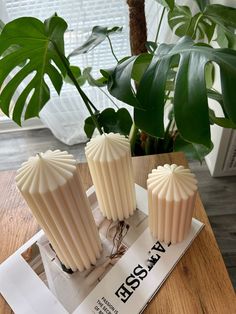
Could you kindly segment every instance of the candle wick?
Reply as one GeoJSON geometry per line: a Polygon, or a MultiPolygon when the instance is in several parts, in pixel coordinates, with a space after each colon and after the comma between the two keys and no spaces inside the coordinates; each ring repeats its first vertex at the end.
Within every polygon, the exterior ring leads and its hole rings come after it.
{"type": "Polygon", "coordinates": [[[42,158],[41,153],[37,153],[38,156],[41,160],[42,158]]]}

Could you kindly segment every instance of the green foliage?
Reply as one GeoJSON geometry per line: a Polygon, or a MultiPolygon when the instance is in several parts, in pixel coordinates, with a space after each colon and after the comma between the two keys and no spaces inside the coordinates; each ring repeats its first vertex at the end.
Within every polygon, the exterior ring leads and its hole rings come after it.
{"type": "Polygon", "coordinates": [[[20,18],[6,24],[0,36],[0,53],[3,57],[0,61],[0,86],[4,86],[1,91],[0,96],[0,107],[5,114],[9,116],[9,109],[11,101],[15,92],[19,90],[20,94],[15,104],[13,111],[13,120],[20,125],[22,113],[25,109],[24,120],[36,116],[50,98],[50,91],[45,79],[45,75],[47,75],[59,95],[62,85],[62,75],[65,76],[66,70],[65,66],[61,59],[64,54],[64,41],[63,36],[68,24],[60,17],[54,16],[43,23],[35,18],[20,18]],[[6,83],[6,79],[12,71],[22,64],[24,64],[14,76],[6,83]],[[19,84],[24,83],[24,89],[20,93],[19,84]],[[4,55],[7,50],[9,52],[4,55]],[[9,49],[14,46],[14,49],[9,49]]]}
{"type": "Polygon", "coordinates": [[[210,128],[208,109],[208,96],[207,85],[211,85],[209,82],[209,76],[206,84],[206,68],[210,68],[209,63],[212,61],[216,62],[220,68],[222,86],[223,104],[224,110],[229,118],[235,123],[236,119],[235,91],[236,81],[236,52],[229,49],[216,49],[203,45],[195,45],[193,41],[188,37],[184,37],[175,45],[169,45],[163,44],[159,46],[150,64],[145,71],[139,84],[137,95],[134,94],[131,83],[131,75],[134,70],[136,61],[138,57],[132,57],[126,61],[118,65],[111,75],[112,84],[107,86],[112,95],[125,102],[135,107],[134,114],[134,120],[137,126],[149,134],[156,137],[163,137],[164,133],[164,128],[163,117],[166,98],[166,90],[168,79],[168,74],[178,60],[176,71],[174,97],[174,111],[177,127],[182,137],[187,141],[200,144],[211,147],[210,128]]]}
{"type": "MultiPolygon", "coordinates": [[[[82,72],[81,69],[79,67],[75,66],[71,66],[69,67],[74,77],[80,86],[83,86],[87,81],[90,86],[102,87],[106,86],[107,79],[103,76],[98,79],[96,79],[92,76],[91,71],[92,71],[92,67],[89,67],[85,68],[82,72]]],[[[65,82],[74,85],[73,81],[71,79],[67,73],[64,79],[65,82]]]]}
{"type": "Polygon", "coordinates": [[[121,32],[122,28],[123,27],[120,27],[116,26],[110,29],[106,27],[96,26],[94,27],[93,27],[91,35],[89,37],[84,44],[76,49],[70,53],[68,57],[70,58],[70,57],[85,53],[86,53],[93,49],[105,40],[110,34],[114,33],[121,32]]]}
{"type": "MultiPolygon", "coordinates": [[[[88,137],[92,136],[96,127],[101,132],[118,132],[125,135],[129,134],[132,123],[132,119],[128,111],[124,108],[116,110],[109,108],[99,112],[80,87],[86,82],[95,87],[102,87],[106,85],[111,95],[124,102],[134,107],[134,115],[133,134],[137,139],[131,138],[132,147],[140,147],[139,151],[149,153],[176,150],[184,150],[188,156],[201,160],[212,148],[210,133],[210,124],[214,123],[224,127],[236,128],[236,105],[235,101],[236,71],[236,43],[236,9],[218,4],[210,4],[210,0],[195,0],[199,8],[199,12],[194,15],[189,7],[177,5],[174,0],[155,0],[164,6],[161,17],[167,10],[169,24],[172,30],[181,38],[177,44],[158,44],[154,42],[146,42],[147,52],[136,56],[127,56],[118,62],[113,50],[110,38],[111,34],[120,32],[121,28],[116,26],[112,28],[95,26],[86,42],[69,54],[67,59],[64,54],[64,36],[67,26],[66,22],[58,16],[54,16],[44,22],[29,17],[17,19],[7,24],[0,23],[0,107],[8,116],[10,103],[14,103],[13,110],[13,120],[20,124],[22,119],[26,119],[36,116],[50,98],[49,79],[59,95],[63,81],[74,84],[91,115],[85,121],[84,129],[88,137]],[[87,53],[105,40],[108,39],[112,54],[117,61],[117,65],[111,69],[101,71],[102,77],[95,79],[92,74],[91,66],[82,71],[79,66],[70,65],[69,58],[83,53],[87,53]],[[214,80],[214,63],[219,64],[222,95],[212,88],[214,80]],[[216,100],[221,106],[225,117],[217,117],[213,111],[208,106],[208,97],[216,100]],[[168,127],[165,129],[163,121],[165,107],[167,100],[173,102],[173,109],[168,127]],[[223,49],[214,49],[208,45],[196,42],[207,40],[210,45],[213,37],[223,49]],[[177,126],[177,134],[174,130],[175,121],[177,126]],[[18,94],[15,104],[12,100],[18,94]]],[[[158,27],[159,34],[162,18],[158,27]]]]}
{"type": "MultiPolygon", "coordinates": [[[[113,132],[115,133],[119,133],[128,136],[132,125],[132,119],[127,109],[123,108],[119,109],[116,111],[112,108],[107,108],[97,115],[97,120],[100,126],[105,133],[113,132]]],[[[95,127],[91,118],[92,117],[88,117],[85,121],[84,130],[88,138],[91,138],[94,132],[95,128],[95,127]]]]}
{"type": "MultiPolygon", "coordinates": [[[[87,137],[90,138],[91,138],[94,132],[96,127],[95,126],[91,117],[92,116],[90,116],[86,118],[84,122],[84,132],[85,132],[87,137]]],[[[96,116],[97,120],[99,118],[99,114],[97,114],[96,116]]]]}
{"type": "Polygon", "coordinates": [[[211,5],[207,7],[206,12],[210,19],[216,23],[216,28],[217,36],[216,40],[220,47],[224,48],[225,47],[231,48],[234,49],[236,48],[236,36],[235,32],[236,24],[236,8],[226,7],[222,5],[211,5]]]}
{"type": "Polygon", "coordinates": [[[136,58],[133,66],[131,75],[132,79],[133,79],[138,83],[139,83],[142,77],[150,63],[152,59],[153,55],[148,53],[145,53],[141,54],[136,58]]]}
{"type": "Polygon", "coordinates": [[[219,4],[213,4],[206,6],[206,7],[204,11],[205,16],[211,19],[217,24],[227,27],[231,27],[235,29],[236,27],[236,9],[231,7],[229,7],[219,4]]]}
{"type": "Polygon", "coordinates": [[[157,43],[156,42],[148,41],[147,40],[146,45],[147,51],[151,54],[153,54],[157,48],[157,43]]]}
{"type": "Polygon", "coordinates": [[[189,36],[194,39],[203,39],[206,35],[209,43],[210,42],[214,33],[215,23],[207,18],[206,19],[201,11],[193,16],[189,7],[187,6],[175,6],[174,10],[169,11],[168,17],[168,21],[171,28],[173,31],[175,28],[175,34],[180,37],[189,36]]]}
{"type": "Polygon", "coordinates": [[[228,118],[227,112],[225,111],[223,99],[222,94],[221,94],[215,90],[213,89],[208,89],[207,92],[208,98],[212,99],[216,101],[220,104],[221,107],[225,117],[228,118]]]}
{"type": "MultiPolygon", "coordinates": [[[[80,86],[84,85],[86,81],[86,79],[83,75],[80,68],[76,66],[70,66],[70,69],[74,76],[80,86]]],[[[69,77],[67,73],[66,74],[66,75],[64,79],[65,82],[68,83],[72,84],[72,85],[74,84],[70,77],[69,77]]]]}
{"type": "Polygon", "coordinates": [[[181,151],[185,153],[186,157],[190,159],[190,160],[195,159],[200,161],[201,162],[202,162],[205,156],[211,151],[213,147],[213,145],[212,141],[210,147],[207,147],[203,145],[189,142],[186,141],[179,135],[175,138],[173,150],[176,151],[181,151]]]}
{"type": "Polygon", "coordinates": [[[101,87],[106,86],[107,79],[104,77],[98,78],[100,79],[95,79],[92,75],[91,73],[92,69],[92,67],[88,67],[84,69],[83,74],[84,79],[87,80],[87,81],[91,87],[92,86],[101,87]]]}
{"type": "Polygon", "coordinates": [[[210,4],[210,1],[208,0],[195,0],[196,3],[197,1],[198,6],[201,11],[205,11],[203,10],[207,7],[206,6],[210,4]]]}
{"type": "Polygon", "coordinates": [[[138,57],[139,56],[133,56],[120,63],[112,70],[110,70],[108,84],[108,89],[111,94],[111,95],[124,102],[135,107],[136,107],[140,106],[135,96],[133,88],[131,82],[131,78],[132,74],[133,66],[138,57]]]}
{"type": "Polygon", "coordinates": [[[236,43],[236,37],[235,33],[236,23],[236,9],[222,5],[218,4],[209,4],[209,1],[200,0],[196,0],[201,11],[193,15],[191,9],[187,6],[182,6],[176,5],[169,11],[168,16],[168,21],[171,28],[177,36],[182,37],[187,35],[194,39],[202,40],[206,37],[209,43],[210,42],[216,29],[217,33],[217,37],[216,40],[221,47],[226,47],[231,48],[235,47],[236,43]]]}
{"type": "Polygon", "coordinates": [[[215,78],[215,68],[213,64],[211,63],[207,63],[205,67],[205,73],[206,87],[209,89],[213,86],[215,78]]]}
{"type": "Polygon", "coordinates": [[[216,40],[220,47],[224,48],[227,47],[235,50],[236,48],[236,36],[233,31],[233,27],[231,31],[230,27],[229,29],[227,29],[219,25],[217,27],[217,36],[216,40]]]}
{"type": "Polygon", "coordinates": [[[171,10],[174,8],[175,2],[174,0],[154,0],[165,7],[170,9],[171,10]]]}
{"type": "Polygon", "coordinates": [[[223,117],[218,117],[216,116],[214,111],[211,109],[209,109],[209,117],[210,121],[212,124],[216,124],[224,128],[229,128],[236,129],[236,124],[231,121],[230,119],[223,117]]]}

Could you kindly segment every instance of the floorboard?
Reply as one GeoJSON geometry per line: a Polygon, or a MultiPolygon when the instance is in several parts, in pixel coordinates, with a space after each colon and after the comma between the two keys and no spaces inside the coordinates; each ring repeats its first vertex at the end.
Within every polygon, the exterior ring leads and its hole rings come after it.
{"type": "Polygon", "coordinates": [[[85,161],[84,149],[84,144],[80,144],[69,146],[61,142],[55,138],[52,134],[50,130],[45,128],[45,129],[32,130],[3,133],[0,134],[0,170],[5,170],[18,169],[22,162],[27,160],[29,156],[31,156],[39,152],[43,152],[50,149],[53,150],[58,149],[62,150],[66,150],[73,154],[75,158],[81,161],[85,161]]]}
{"type": "MultiPolygon", "coordinates": [[[[201,164],[195,161],[190,161],[190,167],[197,177],[199,184],[199,191],[219,246],[231,279],[236,290],[236,176],[232,177],[212,178],[205,163],[201,164]]],[[[48,129],[39,129],[41,130],[22,131],[3,133],[0,134],[0,170],[7,170],[16,169],[31,156],[38,152],[42,152],[51,149],[55,149],[66,150],[73,154],[78,161],[85,161],[84,148],[84,144],[80,144],[71,146],[67,146],[56,139],[48,129]]]]}

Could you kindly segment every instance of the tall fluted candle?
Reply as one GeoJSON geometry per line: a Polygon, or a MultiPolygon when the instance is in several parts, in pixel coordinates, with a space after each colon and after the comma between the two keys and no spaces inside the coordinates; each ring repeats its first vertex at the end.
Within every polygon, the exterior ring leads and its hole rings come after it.
{"type": "Polygon", "coordinates": [[[91,267],[100,256],[101,248],[101,244],[98,232],[81,180],[80,176],[76,167],[76,160],[66,152],[57,150],[53,151],[50,150],[46,152],[38,154],[30,159],[21,166],[16,177],[16,182],[19,189],[34,215],[41,226],[52,245],[57,255],[63,264],[74,271],[78,269],[82,271],[91,267]]]}
{"type": "Polygon", "coordinates": [[[106,134],[100,135],[90,140],[90,142],[86,144],[85,152],[96,193],[100,209],[105,217],[114,221],[119,220],[121,221],[133,214],[133,213],[136,208],[136,202],[134,184],[134,180],[129,140],[124,136],[117,133],[106,134]]]}
{"type": "Polygon", "coordinates": [[[197,181],[194,174],[182,166],[178,166],[174,164],[170,165],[166,164],[163,166],[159,166],[148,175],[147,185],[148,189],[149,219],[149,227],[153,236],[159,240],[167,243],[171,242],[173,244],[182,241],[188,234],[191,224],[194,209],[197,190],[197,181]]]}

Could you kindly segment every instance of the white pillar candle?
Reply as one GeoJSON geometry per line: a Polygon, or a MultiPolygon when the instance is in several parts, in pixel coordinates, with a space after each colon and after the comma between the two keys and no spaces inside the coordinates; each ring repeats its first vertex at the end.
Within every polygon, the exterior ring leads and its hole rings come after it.
{"type": "Polygon", "coordinates": [[[163,166],[159,166],[148,175],[147,185],[148,191],[149,219],[149,227],[153,236],[160,241],[164,241],[167,245],[170,241],[173,244],[182,241],[187,235],[190,229],[194,209],[197,190],[197,181],[194,174],[182,166],[178,166],[174,164],[170,165],[166,164],[163,166]]]}
{"type": "Polygon", "coordinates": [[[129,140],[125,136],[115,133],[106,134],[100,135],[92,139],[86,144],[85,152],[96,193],[100,209],[104,216],[114,221],[119,220],[121,221],[133,214],[133,213],[136,208],[136,203],[133,172],[129,140]]]}
{"type": "Polygon", "coordinates": [[[38,154],[34,157],[29,158],[27,162],[23,163],[16,176],[16,182],[19,189],[34,215],[48,238],[61,262],[68,268],[70,268],[74,271],[78,269],[82,271],[91,267],[91,264],[96,264],[96,259],[100,257],[101,248],[101,244],[98,232],[80,176],[76,167],[76,160],[66,152],[57,150],[53,151],[50,150],[46,152],[38,154]]]}

